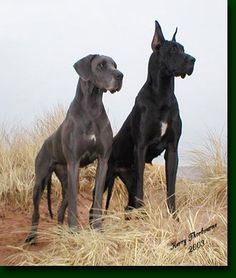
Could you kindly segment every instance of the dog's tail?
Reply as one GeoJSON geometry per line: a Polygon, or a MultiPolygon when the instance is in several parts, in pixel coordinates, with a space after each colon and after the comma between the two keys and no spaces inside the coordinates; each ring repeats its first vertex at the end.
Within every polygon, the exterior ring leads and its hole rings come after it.
{"type": "Polygon", "coordinates": [[[46,185],[47,183],[47,198],[48,208],[49,214],[51,219],[53,219],[53,214],[51,206],[51,174],[50,177],[48,179],[46,185]]]}
{"type": "Polygon", "coordinates": [[[106,201],[105,210],[108,210],[110,203],[111,195],[112,197],[113,184],[109,184],[109,185],[104,191],[107,189],[107,197],[106,201]]]}
{"type": "Polygon", "coordinates": [[[112,196],[113,186],[114,186],[115,176],[114,169],[110,168],[107,169],[109,169],[107,175],[106,179],[105,184],[104,192],[107,191],[107,197],[106,201],[105,210],[108,210],[110,204],[110,200],[112,196]]]}

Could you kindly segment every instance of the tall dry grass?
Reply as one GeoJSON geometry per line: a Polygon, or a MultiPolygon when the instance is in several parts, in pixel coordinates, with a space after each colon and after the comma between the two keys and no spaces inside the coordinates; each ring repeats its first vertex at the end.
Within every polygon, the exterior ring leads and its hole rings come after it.
{"type": "Polygon", "coordinates": [[[59,125],[63,120],[65,116],[65,111],[62,106],[58,105],[51,111],[42,115],[39,120],[38,118],[31,129],[26,129],[19,126],[15,126],[12,128],[8,128],[3,125],[0,128],[0,201],[9,202],[12,204],[18,205],[25,208],[28,208],[32,198],[32,191],[34,180],[34,164],[35,158],[43,142],[59,125]]]}
{"type": "MultiPolygon", "coordinates": [[[[182,179],[177,179],[176,194],[179,222],[175,221],[168,213],[166,203],[166,191],[164,170],[162,166],[156,165],[145,165],[145,206],[142,210],[134,211],[130,214],[130,221],[125,220],[123,208],[127,200],[127,193],[121,181],[117,178],[109,212],[103,216],[103,232],[97,232],[90,229],[88,223],[77,233],[71,233],[67,226],[41,229],[39,235],[38,241],[49,243],[39,250],[31,250],[24,246],[16,247],[16,255],[10,257],[9,262],[19,265],[113,265],[117,266],[132,265],[211,265],[218,266],[227,264],[227,188],[226,155],[220,142],[217,137],[213,137],[208,140],[207,147],[193,152],[193,162],[195,166],[201,169],[201,176],[198,182],[182,179]],[[189,233],[197,232],[217,224],[214,229],[199,236],[191,241],[187,241],[189,233]],[[190,253],[190,246],[195,246],[204,240],[204,245],[190,253]],[[181,242],[178,247],[172,249],[172,243],[181,242]],[[184,245],[183,239],[186,239],[186,245],[184,245]]],[[[34,180],[34,159],[44,139],[57,127],[64,117],[64,112],[63,108],[57,108],[51,113],[45,115],[35,126],[33,130],[24,130],[17,128],[12,132],[2,128],[0,135],[0,200],[6,202],[13,201],[22,207],[27,208],[31,202],[32,187],[34,180]]],[[[82,170],[80,178],[82,192],[92,188],[94,181],[96,164],[82,170]]],[[[54,186],[55,198],[59,197],[60,193],[59,186],[54,186]]],[[[52,183],[58,183],[55,178],[52,183]]]]}

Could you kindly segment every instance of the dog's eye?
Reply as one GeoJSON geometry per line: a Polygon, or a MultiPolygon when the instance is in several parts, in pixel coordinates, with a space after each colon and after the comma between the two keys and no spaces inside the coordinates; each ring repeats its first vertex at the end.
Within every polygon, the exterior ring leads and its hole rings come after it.
{"type": "Polygon", "coordinates": [[[103,70],[105,66],[105,63],[103,62],[99,64],[98,63],[98,68],[99,70],[103,70]]]}

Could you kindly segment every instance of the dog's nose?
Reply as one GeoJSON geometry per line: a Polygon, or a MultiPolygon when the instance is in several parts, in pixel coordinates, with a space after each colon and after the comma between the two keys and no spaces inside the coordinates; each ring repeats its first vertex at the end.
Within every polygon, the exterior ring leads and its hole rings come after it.
{"type": "Polygon", "coordinates": [[[194,57],[190,57],[190,61],[191,63],[195,63],[196,59],[194,57]]]}
{"type": "Polygon", "coordinates": [[[119,71],[116,71],[115,76],[115,77],[117,80],[121,80],[123,78],[123,74],[119,71]]]}

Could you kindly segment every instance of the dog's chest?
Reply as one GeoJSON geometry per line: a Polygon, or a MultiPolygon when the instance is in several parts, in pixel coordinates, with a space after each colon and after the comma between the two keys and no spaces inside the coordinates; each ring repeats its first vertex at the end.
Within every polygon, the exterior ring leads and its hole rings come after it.
{"type": "Polygon", "coordinates": [[[95,134],[91,134],[89,135],[88,136],[88,140],[94,143],[96,143],[97,139],[96,140],[96,135],[95,134]]]}
{"type": "Polygon", "coordinates": [[[168,126],[167,122],[162,122],[160,123],[161,137],[164,136],[164,135],[166,132],[168,126]]]}
{"type": "Polygon", "coordinates": [[[150,129],[150,137],[149,137],[151,145],[153,143],[155,143],[160,142],[166,133],[168,128],[168,123],[164,121],[160,121],[156,122],[152,129],[150,129]],[[156,128],[154,128],[155,125],[156,128]]]}

